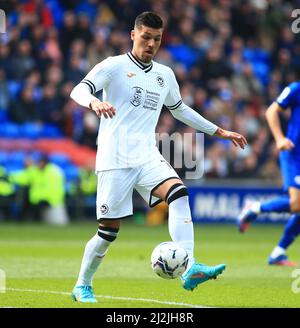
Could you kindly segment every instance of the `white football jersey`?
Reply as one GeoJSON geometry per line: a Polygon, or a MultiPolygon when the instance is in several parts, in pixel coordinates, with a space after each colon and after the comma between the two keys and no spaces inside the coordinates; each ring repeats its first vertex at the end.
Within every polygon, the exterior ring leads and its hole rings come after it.
{"type": "Polygon", "coordinates": [[[121,55],[107,58],[92,69],[81,82],[87,84],[93,94],[102,89],[103,89],[103,101],[110,103],[116,110],[116,114],[112,119],[101,117],[97,142],[98,146],[96,161],[96,171],[135,167],[151,161],[156,156],[160,156],[158,149],[156,146],[155,130],[162,107],[165,105],[171,110],[175,109],[181,105],[182,101],[177,81],[173,72],[170,68],[166,66],[153,61],[147,66],[134,57],[132,53],[129,53],[121,55]]]}

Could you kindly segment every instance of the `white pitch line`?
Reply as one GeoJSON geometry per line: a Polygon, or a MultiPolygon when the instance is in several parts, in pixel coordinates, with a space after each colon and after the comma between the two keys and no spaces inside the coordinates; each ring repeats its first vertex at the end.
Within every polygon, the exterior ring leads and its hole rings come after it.
{"type": "MultiPolygon", "coordinates": [[[[207,306],[192,304],[177,302],[162,301],[153,299],[140,298],[120,297],[116,296],[100,295],[95,295],[95,297],[100,298],[110,299],[117,300],[133,301],[133,302],[137,301],[149,303],[155,303],[167,305],[171,305],[187,307],[192,308],[209,308],[211,307],[207,306]]],[[[69,292],[52,291],[46,290],[23,289],[14,288],[6,288],[7,291],[23,292],[44,293],[50,294],[65,295],[71,295],[71,293],[69,292]]]]}

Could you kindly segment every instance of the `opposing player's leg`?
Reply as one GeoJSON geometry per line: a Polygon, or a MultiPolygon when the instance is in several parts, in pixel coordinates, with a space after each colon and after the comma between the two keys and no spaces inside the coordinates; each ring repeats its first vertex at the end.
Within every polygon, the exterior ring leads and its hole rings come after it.
{"type": "Polygon", "coordinates": [[[264,202],[251,202],[247,203],[241,212],[237,219],[237,225],[240,232],[245,232],[249,227],[252,222],[257,218],[260,213],[268,213],[275,212],[279,213],[290,212],[291,208],[290,207],[290,198],[287,196],[278,197],[264,202]]]}
{"type": "Polygon", "coordinates": [[[147,200],[150,191],[150,207],[158,203],[158,201],[151,203],[151,200],[153,196],[161,201],[164,200],[169,204],[169,216],[168,220],[169,228],[169,232],[172,240],[177,243],[186,250],[189,256],[189,262],[186,272],[181,276],[182,286],[188,290],[193,290],[197,285],[210,279],[216,278],[225,268],[224,264],[213,267],[195,263],[194,254],[194,234],[193,223],[189,204],[188,191],[171,166],[163,160],[156,167],[154,162],[144,169],[141,173],[139,182],[136,188],[139,193],[147,200]]]}
{"type": "Polygon", "coordinates": [[[287,248],[293,243],[296,238],[300,233],[300,189],[294,187],[290,187],[289,190],[291,211],[296,213],[291,216],[287,223],[283,234],[277,246],[273,250],[269,257],[268,262],[271,265],[296,266],[297,266],[297,263],[289,261],[286,252],[287,248]]]}
{"type": "Polygon", "coordinates": [[[286,151],[282,151],[280,154],[280,164],[283,181],[284,189],[289,195],[279,197],[269,200],[262,202],[257,202],[247,203],[237,219],[237,225],[240,232],[245,232],[249,227],[251,223],[257,218],[260,213],[269,213],[273,212],[280,213],[296,213],[300,212],[300,206],[299,201],[296,190],[299,189],[300,191],[300,183],[298,178],[300,175],[300,159],[295,158],[290,152],[286,151]],[[295,192],[290,193],[290,188],[295,189],[295,192]]]}
{"type": "Polygon", "coordinates": [[[97,204],[97,219],[99,223],[99,227],[97,233],[88,242],[85,248],[80,270],[78,279],[72,293],[73,300],[86,303],[91,302],[97,302],[93,292],[92,283],[93,277],[106,254],[110,245],[117,237],[120,226],[120,220],[132,215],[132,192],[135,179],[135,174],[134,170],[115,170],[111,171],[99,172],[98,177],[97,204]]]}

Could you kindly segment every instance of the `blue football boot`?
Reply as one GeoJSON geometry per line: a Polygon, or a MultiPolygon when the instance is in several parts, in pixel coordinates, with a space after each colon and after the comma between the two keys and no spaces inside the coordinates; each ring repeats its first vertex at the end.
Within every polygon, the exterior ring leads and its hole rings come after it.
{"type": "Polygon", "coordinates": [[[216,266],[208,266],[204,264],[202,264],[194,263],[188,271],[187,273],[181,276],[181,282],[184,289],[193,291],[192,290],[195,288],[200,284],[208,280],[212,279],[216,279],[218,275],[222,273],[225,269],[225,264],[221,264],[216,266]]]}
{"type": "Polygon", "coordinates": [[[298,264],[295,262],[289,261],[287,255],[283,254],[280,255],[276,257],[272,257],[270,256],[268,260],[268,264],[271,265],[287,266],[292,267],[296,267],[298,264]]]}
{"type": "Polygon", "coordinates": [[[75,302],[76,301],[84,303],[97,303],[97,301],[94,295],[93,290],[91,286],[81,285],[79,286],[75,286],[72,293],[72,298],[75,302]]]}

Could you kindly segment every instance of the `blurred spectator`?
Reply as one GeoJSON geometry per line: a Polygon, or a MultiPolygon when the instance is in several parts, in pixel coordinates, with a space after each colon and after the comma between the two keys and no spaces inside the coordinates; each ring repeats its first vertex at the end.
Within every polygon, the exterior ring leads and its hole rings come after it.
{"type": "Polygon", "coordinates": [[[106,44],[106,40],[104,38],[101,34],[97,34],[94,39],[94,42],[89,46],[88,51],[87,59],[89,64],[89,69],[90,69],[103,60],[108,57],[114,55],[114,52],[111,46],[106,44]]]}
{"type": "Polygon", "coordinates": [[[27,161],[26,168],[22,171],[12,173],[10,177],[10,181],[18,185],[28,186],[29,190],[28,192],[29,210],[29,217],[36,221],[46,220],[48,223],[61,224],[65,224],[68,220],[66,212],[64,207],[65,191],[64,175],[60,168],[59,168],[54,164],[48,162],[48,158],[46,156],[42,156],[37,162],[37,164],[31,161],[27,161]]]}
{"type": "Polygon", "coordinates": [[[253,5],[250,1],[241,1],[243,2],[238,2],[232,7],[231,18],[231,23],[232,27],[236,34],[237,34],[243,38],[246,39],[250,37],[257,37],[257,30],[259,18],[257,14],[253,5]]]}
{"type": "Polygon", "coordinates": [[[204,169],[205,175],[207,178],[211,178],[224,177],[227,175],[228,171],[228,164],[225,153],[225,149],[222,145],[221,143],[216,143],[208,149],[208,153],[204,163],[204,169]]]}
{"type": "Polygon", "coordinates": [[[44,49],[47,55],[51,62],[60,62],[62,59],[62,53],[59,46],[58,36],[58,32],[56,28],[53,27],[53,28],[47,30],[47,34],[46,39],[44,45],[44,49]]]}
{"type": "Polygon", "coordinates": [[[33,98],[35,101],[39,101],[42,97],[42,88],[41,73],[39,72],[40,71],[36,69],[31,71],[25,77],[23,86],[29,87],[32,88],[33,92],[33,98]]]}
{"type": "Polygon", "coordinates": [[[203,61],[199,63],[200,67],[202,71],[202,78],[208,85],[211,90],[214,90],[214,79],[221,77],[229,78],[232,74],[232,70],[227,62],[223,60],[223,57],[221,45],[216,43],[211,46],[206,55],[203,61]]]}
{"type": "Polygon", "coordinates": [[[84,78],[85,74],[84,75],[84,70],[81,64],[81,59],[78,55],[74,55],[70,58],[69,65],[69,66],[65,72],[65,78],[68,80],[72,81],[76,84],[77,84],[84,78]]]}
{"type": "Polygon", "coordinates": [[[5,117],[8,116],[7,113],[7,111],[10,105],[11,101],[10,95],[9,92],[9,87],[6,79],[6,75],[4,70],[0,68],[0,112],[5,112],[5,117]]]}
{"type": "Polygon", "coordinates": [[[77,21],[76,17],[74,13],[70,11],[66,11],[64,14],[63,23],[62,27],[61,27],[59,35],[60,41],[60,46],[64,55],[65,59],[67,59],[69,54],[68,52],[70,47],[70,44],[75,40],[76,36],[76,27],[77,21]]]}
{"type": "Polygon", "coordinates": [[[10,47],[6,44],[2,43],[1,45],[0,43],[0,68],[4,70],[5,72],[6,77],[8,80],[12,79],[13,73],[10,50],[10,47]]]}
{"type": "Polygon", "coordinates": [[[44,77],[44,83],[47,83],[55,85],[58,89],[60,87],[63,82],[64,74],[62,69],[60,65],[54,65],[54,64],[47,68],[46,73],[44,77]]]}
{"type": "Polygon", "coordinates": [[[38,107],[42,109],[41,115],[44,122],[49,123],[56,125],[61,128],[63,127],[64,121],[64,114],[61,108],[60,107],[60,100],[55,86],[51,84],[46,84],[43,89],[43,94],[42,98],[38,104],[38,107]]]}
{"type": "Polygon", "coordinates": [[[75,33],[75,38],[78,39],[82,39],[86,44],[87,45],[91,43],[93,39],[93,36],[91,31],[92,25],[91,27],[91,22],[88,15],[82,12],[80,12],[78,16],[77,25],[77,27],[75,33]]]}
{"type": "Polygon", "coordinates": [[[37,15],[42,25],[47,28],[52,26],[54,22],[53,21],[53,15],[50,9],[47,4],[44,0],[28,0],[24,3],[23,8],[23,12],[28,14],[31,15],[37,15]]]}
{"type": "Polygon", "coordinates": [[[15,188],[13,184],[11,183],[4,167],[0,166],[0,221],[2,220],[6,220],[11,219],[12,215],[12,207],[14,202],[15,194],[15,188]]]}
{"type": "Polygon", "coordinates": [[[289,76],[293,71],[293,69],[291,63],[291,53],[286,49],[283,48],[278,51],[278,59],[277,59],[279,66],[278,64],[279,73],[280,71],[282,81],[280,82],[283,83],[285,85],[287,85],[293,81],[289,81],[289,76]]]}
{"type": "Polygon", "coordinates": [[[260,82],[255,76],[252,69],[251,65],[248,63],[244,63],[246,64],[242,64],[240,68],[240,72],[232,77],[232,85],[234,89],[238,94],[239,98],[245,101],[249,101],[254,94],[261,94],[262,92],[262,87],[260,82]]]}
{"type": "Polygon", "coordinates": [[[22,90],[19,98],[18,98],[12,103],[10,111],[10,116],[12,120],[13,121],[17,123],[34,122],[41,122],[42,117],[41,114],[40,109],[37,105],[36,101],[34,99],[34,91],[32,87],[30,86],[25,86],[23,90],[22,90]]]}
{"type": "Polygon", "coordinates": [[[97,191],[97,176],[96,176],[94,167],[95,165],[94,161],[87,161],[84,166],[80,169],[80,185],[79,190],[80,188],[80,193],[85,196],[95,196],[97,191]]]}
{"type": "Polygon", "coordinates": [[[96,142],[98,133],[99,123],[99,119],[95,113],[90,111],[85,111],[83,115],[83,129],[80,136],[79,135],[78,141],[82,144],[86,145],[96,150],[96,142]]]}
{"type": "Polygon", "coordinates": [[[17,80],[21,80],[25,77],[26,73],[27,73],[35,67],[35,61],[33,56],[32,55],[32,47],[29,41],[27,40],[21,40],[18,44],[16,53],[12,56],[11,63],[12,67],[14,68],[13,71],[13,78],[17,80]]]}
{"type": "Polygon", "coordinates": [[[98,0],[83,0],[79,2],[75,9],[75,12],[78,14],[85,14],[89,22],[94,22],[95,18],[97,14],[97,6],[98,0]]]}

